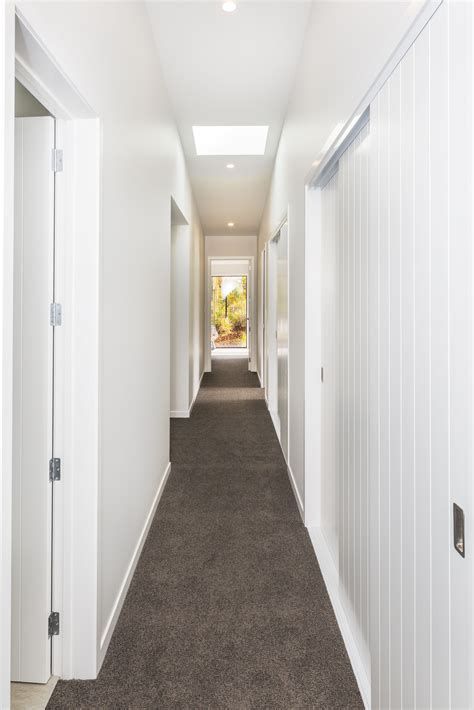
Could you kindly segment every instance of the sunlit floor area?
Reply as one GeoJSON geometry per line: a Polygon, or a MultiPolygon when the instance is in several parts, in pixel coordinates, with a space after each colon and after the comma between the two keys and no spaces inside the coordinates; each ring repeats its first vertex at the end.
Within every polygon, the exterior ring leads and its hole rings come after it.
{"type": "Polygon", "coordinates": [[[59,678],[53,676],[47,684],[19,683],[11,683],[11,710],[45,710],[59,678]]]}

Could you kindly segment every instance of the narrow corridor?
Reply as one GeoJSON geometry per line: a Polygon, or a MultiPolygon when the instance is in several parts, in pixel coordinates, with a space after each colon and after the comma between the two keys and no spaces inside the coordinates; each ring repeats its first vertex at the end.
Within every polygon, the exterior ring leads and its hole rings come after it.
{"type": "Polygon", "coordinates": [[[255,374],[247,372],[247,360],[215,360],[212,374],[206,374],[191,419],[171,420],[171,473],[98,680],[59,682],[48,708],[316,708],[363,707],[359,693],[308,534],[301,521],[291,489],[280,447],[255,374]]]}

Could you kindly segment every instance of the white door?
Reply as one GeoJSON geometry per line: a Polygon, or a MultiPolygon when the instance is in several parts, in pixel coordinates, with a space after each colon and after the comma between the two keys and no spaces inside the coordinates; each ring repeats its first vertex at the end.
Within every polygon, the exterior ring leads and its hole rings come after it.
{"type": "Polygon", "coordinates": [[[278,398],[278,414],[280,425],[280,441],[286,461],[288,461],[288,227],[286,223],[282,226],[277,244],[277,344],[278,398]]]}
{"type": "Polygon", "coordinates": [[[54,174],[52,168],[52,149],[54,145],[54,120],[49,117],[15,119],[15,250],[14,317],[13,444],[13,537],[12,560],[12,681],[44,683],[50,678],[51,642],[48,632],[48,619],[51,608],[52,543],[52,485],[49,480],[49,462],[53,455],[52,421],[53,417],[53,329],[50,325],[50,305],[53,301],[54,232],[54,174]]]}

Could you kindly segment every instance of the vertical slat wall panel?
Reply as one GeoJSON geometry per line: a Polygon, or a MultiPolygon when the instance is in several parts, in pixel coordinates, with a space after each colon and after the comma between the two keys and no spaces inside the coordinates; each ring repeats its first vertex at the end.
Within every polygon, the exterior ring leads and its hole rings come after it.
{"type": "Polygon", "coordinates": [[[430,140],[429,81],[430,36],[428,27],[420,36],[415,44],[415,74],[414,78],[415,110],[414,122],[415,130],[415,188],[416,192],[415,211],[415,290],[414,297],[415,343],[415,467],[416,489],[415,493],[416,519],[417,570],[415,595],[416,599],[416,707],[428,708],[431,704],[431,542],[431,516],[430,509],[431,487],[431,472],[430,349],[431,327],[430,291],[430,140]]]}
{"type": "Polygon", "coordinates": [[[389,392],[389,461],[390,479],[388,495],[390,503],[389,517],[390,587],[390,707],[401,708],[401,629],[402,625],[401,608],[401,504],[401,360],[401,231],[400,215],[401,183],[400,103],[401,87],[401,69],[398,65],[391,78],[389,112],[390,116],[389,171],[389,251],[390,313],[388,321],[390,357],[389,392]]]}
{"type": "Polygon", "coordinates": [[[369,238],[368,251],[369,287],[369,310],[368,315],[369,333],[369,489],[371,514],[369,523],[370,547],[370,620],[371,684],[371,705],[375,708],[381,707],[381,675],[380,660],[381,628],[380,624],[381,604],[380,566],[381,558],[381,541],[380,534],[381,524],[380,487],[380,375],[379,367],[380,279],[380,142],[380,95],[372,102],[370,115],[371,125],[369,172],[369,238]]]}
{"type": "MultiPolygon", "coordinates": [[[[449,363],[450,379],[450,479],[451,499],[465,510],[468,535],[472,528],[472,511],[470,507],[470,487],[472,479],[471,441],[472,435],[471,389],[472,375],[472,355],[471,342],[472,320],[472,175],[473,88],[472,77],[472,4],[467,2],[451,2],[449,6],[449,176],[449,245],[450,275],[449,279],[450,335],[449,363]]],[[[468,536],[465,560],[451,549],[451,707],[473,707],[466,702],[472,677],[473,660],[465,650],[469,640],[472,594],[472,536],[468,536]]]]}
{"type": "Polygon", "coordinates": [[[368,162],[369,153],[368,126],[363,131],[361,136],[360,157],[360,182],[361,186],[360,195],[360,286],[361,300],[360,335],[361,339],[360,348],[360,431],[361,503],[361,544],[360,591],[361,606],[360,619],[364,638],[369,642],[369,611],[370,607],[369,578],[369,493],[368,446],[369,442],[368,417],[368,399],[369,376],[368,349],[368,297],[369,293],[368,276],[368,244],[369,238],[368,231],[369,227],[368,216],[369,175],[368,162]]]}
{"type": "Polygon", "coordinates": [[[341,598],[346,610],[366,673],[370,678],[369,627],[369,512],[368,497],[369,475],[368,389],[369,385],[368,354],[368,257],[369,129],[366,125],[339,161],[338,172],[322,190],[322,256],[324,273],[322,294],[323,312],[323,333],[322,344],[324,375],[323,399],[322,490],[322,531],[341,578],[341,598]],[[331,505],[328,492],[334,468],[336,477],[337,499],[337,532],[331,530],[331,512],[324,514],[325,500],[331,505]],[[328,452],[334,445],[335,453],[331,461],[328,452]],[[335,539],[338,543],[338,553],[333,548],[335,539]],[[333,429],[327,421],[334,421],[333,429]]]}
{"type": "Polygon", "coordinates": [[[389,243],[390,213],[389,208],[390,188],[389,157],[390,135],[389,116],[390,104],[390,85],[388,84],[380,91],[379,104],[379,172],[387,178],[380,183],[378,212],[379,216],[379,314],[378,337],[379,365],[379,458],[380,475],[379,479],[380,535],[380,680],[381,705],[385,708],[390,707],[390,608],[391,594],[390,561],[390,446],[389,438],[390,412],[390,342],[389,338],[390,314],[390,282],[389,243]]]}
{"type": "Polygon", "coordinates": [[[321,247],[322,269],[322,326],[325,336],[322,340],[322,362],[325,363],[323,397],[323,410],[325,414],[322,420],[321,454],[322,468],[325,472],[321,486],[321,510],[322,524],[327,544],[336,564],[338,560],[338,532],[339,522],[337,469],[338,471],[338,451],[336,433],[338,424],[337,401],[337,390],[339,377],[338,362],[337,332],[333,325],[338,321],[338,290],[340,285],[338,277],[338,254],[336,196],[338,179],[336,174],[324,189],[324,198],[321,202],[322,208],[322,243],[321,247]]]}
{"type": "Polygon", "coordinates": [[[430,23],[430,113],[432,117],[430,124],[431,217],[431,355],[431,455],[432,580],[432,706],[441,710],[450,706],[449,678],[450,672],[450,615],[449,602],[450,537],[449,442],[449,234],[448,208],[449,172],[447,168],[449,155],[448,112],[448,74],[449,70],[447,5],[443,4],[430,23]]]}
{"type": "Polygon", "coordinates": [[[472,230],[473,96],[472,53],[473,17],[470,2],[443,2],[371,105],[369,277],[369,377],[371,589],[371,646],[372,708],[472,708],[472,504],[472,230]],[[465,509],[467,539],[465,560],[453,547],[452,514],[453,501],[465,509]]]}
{"type": "Polygon", "coordinates": [[[416,481],[414,471],[415,447],[414,412],[415,351],[414,296],[415,274],[414,270],[415,240],[414,205],[415,201],[414,130],[414,49],[412,48],[401,62],[401,106],[400,117],[401,139],[401,266],[401,320],[402,324],[401,367],[401,396],[402,418],[401,445],[401,475],[402,505],[400,521],[402,540],[402,569],[400,583],[402,610],[401,632],[402,636],[402,707],[406,709],[415,707],[415,681],[416,669],[414,664],[415,652],[415,586],[416,572],[415,495],[416,481]]]}

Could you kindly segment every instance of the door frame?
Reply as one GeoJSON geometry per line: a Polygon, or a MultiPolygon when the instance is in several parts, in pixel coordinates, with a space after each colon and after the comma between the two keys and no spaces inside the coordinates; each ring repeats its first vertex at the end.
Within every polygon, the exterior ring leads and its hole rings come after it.
{"type": "Polygon", "coordinates": [[[254,256],[245,255],[225,256],[212,255],[207,257],[206,266],[206,279],[205,316],[205,372],[212,372],[212,363],[210,338],[211,332],[211,312],[212,290],[212,261],[249,261],[249,277],[247,285],[247,311],[249,319],[249,325],[250,337],[248,337],[249,359],[249,371],[253,372],[257,372],[256,355],[256,332],[255,323],[257,319],[256,306],[254,295],[256,291],[256,287],[255,260],[254,256]]]}
{"type": "MultiPolygon", "coordinates": [[[[13,146],[15,76],[57,119],[57,146],[64,149],[64,170],[56,176],[56,300],[63,305],[63,325],[57,329],[57,380],[55,398],[57,451],[61,451],[62,479],[55,491],[54,525],[55,529],[53,598],[61,619],[61,634],[53,639],[52,673],[66,678],[94,678],[98,671],[98,604],[99,534],[98,504],[99,492],[99,351],[100,294],[99,288],[100,240],[100,123],[97,115],[71,82],[19,10],[9,2],[0,20],[0,32],[5,38],[5,58],[0,70],[5,87],[5,124],[13,146]]],[[[12,490],[11,485],[12,426],[11,407],[13,292],[13,190],[11,186],[14,167],[12,148],[6,145],[4,152],[5,243],[2,255],[4,283],[2,310],[3,328],[2,417],[2,516],[11,529],[12,490]]],[[[2,529],[1,575],[2,579],[2,623],[0,695],[2,706],[9,707],[10,685],[10,616],[11,554],[2,554],[11,547],[11,530],[2,529]]]]}

